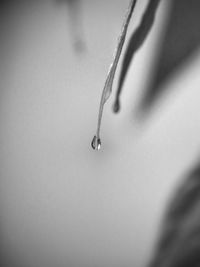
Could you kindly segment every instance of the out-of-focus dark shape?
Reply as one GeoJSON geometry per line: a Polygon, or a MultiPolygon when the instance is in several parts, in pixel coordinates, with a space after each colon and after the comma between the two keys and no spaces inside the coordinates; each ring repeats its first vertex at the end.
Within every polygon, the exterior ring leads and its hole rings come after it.
{"type": "Polygon", "coordinates": [[[126,75],[133,57],[137,51],[142,45],[146,39],[151,29],[154,22],[155,18],[156,11],[159,4],[160,0],[149,0],[149,2],[144,14],[143,15],[142,19],[140,24],[134,32],[131,37],[126,50],[122,65],[122,67],[119,80],[119,84],[117,90],[115,102],[113,108],[114,112],[118,112],[120,109],[120,96],[124,82],[126,75]]]}
{"type": "Polygon", "coordinates": [[[158,56],[157,63],[155,67],[155,71],[153,75],[152,80],[150,84],[147,88],[146,92],[143,97],[139,108],[141,112],[146,114],[163,91],[165,87],[163,85],[175,72],[179,70],[182,65],[187,63],[187,61],[196,51],[200,44],[200,0],[171,0],[171,8],[169,20],[164,38],[161,44],[161,50],[158,56]]]}
{"type": "Polygon", "coordinates": [[[161,233],[161,237],[158,243],[157,249],[153,260],[150,265],[152,267],[196,267],[200,266],[200,165],[198,165],[186,178],[179,189],[175,193],[175,195],[170,204],[166,217],[163,222],[163,227],[161,233]]]}
{"type": "Polygon", "coordinates": [[[3,12],[4,11],[3,8],[6,7],[13,7],[11,6],[15,5],[19,4],[20,3],[18,2],[23,3],[24,0],[19,0],[21,1],[17,0],[0,0],[0,11],[3,12]]]}
{"type": "Polygon", "coordinates": [[[76,52],[84,52],[86,49],[86,45],[84,40],[83,39],[83,34],[81,16],[81,0],[56,0],[57,3],[66,3],[68,7],[69,13],[68,11],[69,17],[69,23],[70,23],[69,27],[70,33],[72,37],[73,46],[76,52]]]}

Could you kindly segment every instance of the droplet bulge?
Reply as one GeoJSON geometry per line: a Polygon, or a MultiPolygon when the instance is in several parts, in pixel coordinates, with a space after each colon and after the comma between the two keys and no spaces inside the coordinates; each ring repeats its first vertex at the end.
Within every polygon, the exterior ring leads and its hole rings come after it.
{"type": "Polygon", "coordinates": [[[96,135],[95,135],[92,140],[91,145],[94,150],[100,150],[101,146],[101,141],[99,137],[98,139],[96,135]]]}

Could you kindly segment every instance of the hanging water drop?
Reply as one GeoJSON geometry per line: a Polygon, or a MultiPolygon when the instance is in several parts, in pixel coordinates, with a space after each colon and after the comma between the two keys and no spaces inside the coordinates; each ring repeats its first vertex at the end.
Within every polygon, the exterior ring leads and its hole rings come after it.
{"type": "MultiPolygon", "coordinates": [[[[125,40],[129,23],[134,9],[136,4],[137,0],[130,0],[130,2],[124,21],[120,35],[118,39],[117,47],[115,51],[114,57],[109,69],[107,76],[102,93],[100,102],[98,118],[96,135],[94,137],[91,144],[92,148],[96,150],[99,150],[101,146],[101,141],[99,137],[100,133],[101,123],[103,113],[104,105],[110,96],[112,91],[112,87],[115,74],[118,64],[119,60],[125,40]]],[[[114,108],[115,112],[118,112],[120,108],[120,103],[117,103],[114,108]]]]}
{"type": "Polygon", "coordinates": [[[91,143],[92,148],[95,150],[100,150],[101,146],[101,142],[100,138],[97,138],[96,134],[93,138],[93,139],[91,143]]]}

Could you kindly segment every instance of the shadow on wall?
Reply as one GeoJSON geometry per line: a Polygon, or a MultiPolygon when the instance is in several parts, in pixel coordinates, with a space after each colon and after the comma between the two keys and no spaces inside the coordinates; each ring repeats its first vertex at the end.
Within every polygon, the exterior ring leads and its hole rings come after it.
{"type": "Polygon", "coordinates": [[[154,104],[159,97],[162,96],[165,87],[163,86],[171,77],[179,72],[183,66],[187,66],[188,63],[199,47],[200,45],[200,15],[199,17],[200,9],[200,2],[197,0],[188,1],[186,0],[174,0],[171,4],[171,11],[169,14],[169,18],[167,28],[165,33],[164,38],[161,43],[160,51],[158,55],[157,61],[150,86],[148,87],[140,105],[139,109],[144,112],[149,110],[154,104]]]}
{"type": "Polygon", "coordinates": [[[86,44],[83,35],[82,23],[81,12],[81,4],[82,6],[81,0],[56,0],[56,3],[59,4],[66,4],[67,6],[69,16],[70,20],[69,22],[70,32],[74,49],[77,53],[81,53],[85,52],[86,48],[86,44]]]}
{"type": "MultiPolygon", "coordinates": [[[[69,23],[69,30],[71,37],[71,41],[75,52],[78,53],[84,53],[86,50],[86,43],[84,39],[84,33],[82,19],[82,10],[81,4],[82,6],[82,1],[80,0],[54,0],[57,5],[66,5],[67,11],[68,9],[69,23]]],[[[15,0],[4,0],[0,2],[0,9],[1,15],[6,15],[3,13],[7,12],[3,9],[13,7],[20,4],[24,2],[24,0],[19,1],[15,0]]]]}
{"type": "MultiPolygon", "coordinates": [[[[171,3],[171,9],[169,13],[168,24],[162,41],[160,42],[160,46],[155,65],[151,81],[145,91],[142,99],[138,106],[138,113],[143,115],[142,118],[148,115],[150,110],[154,105],[158,99],[164,92],[164,84],[168,82],[168,80],[180,70],[183,65],[187,65],[190,58],[194,55],[200,44],[200,15],[199,17],[200,9],[200,2],[196,0],[189,1],[185,0],[173,0],[171,3]]],[[[122,65],[116,97],[113,111],[118,112],[120,108],[120,96],[123,88],[123,84],[134,55],[142,45],[146,38],[147,38],[153,24],[160,1],[158,0],[150,0],[145,11],[140,24],[133,33],[129,41],[125,54],[122,65]]]]}
{"type": "Polygon", "coordinates": [[[155,255],[155,257],[152,262],[150,266],[153,267],[162,267],[166,266],[173,267],[190,267],[199,266],[200,260],[200,227],[199,223],[200,219],[200,164],[198,163],[193,169],[185,178],[178,190],[175,192],[174,196],[171,201],[166,215],[163,221],[163,225],[161,235],[155,255]]]}

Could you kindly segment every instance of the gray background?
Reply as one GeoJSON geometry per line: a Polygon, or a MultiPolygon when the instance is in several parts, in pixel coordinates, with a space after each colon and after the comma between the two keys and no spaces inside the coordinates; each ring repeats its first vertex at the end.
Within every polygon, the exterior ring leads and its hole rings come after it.
{"type": "MultiPolygon", "coordinates": [[[[166,2],[160,6],[154,27],[146,43],[135,58],[129,73],[122,98],[123,110],[118,116],[111,113],[112,97],[105,108],[102,127],[102,150],[96,152],[91,149],[90,142],[95,132],[99,101],[105,78],[113,53],[128,1],[96,1],[82,0],[81,21],[83,36],[86,43],[86,51],[82,53],[76,52],[73,47],[73,37],[70,33],[69,11],[64,3],[57,5],[52,1],[30,1],[7,4],[1,11],[0,89],[0,236],[2,261],[6,267],[24,266],[29,267],[98,267],[145,266],[151,257],[164,209],[174,187],[179,181],[181,176],[196,158],[200,147],[199,131],[199,68],[200,58],[198,54],[194,61],[166,86],[181,88],[163,100],[147,123],[139,124],[134,117],[134,107],[141,95],[148,78],[154,56],[157,51],[158,38],[162,33],[167,13],[166,2]]],[[[137,24],[147,1],[141,0],[138,5],[130,26],[129,34],[137,24]]]]}

